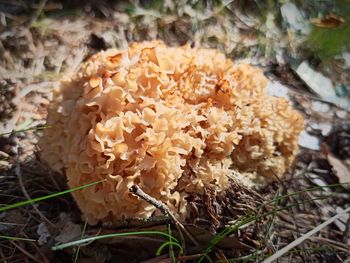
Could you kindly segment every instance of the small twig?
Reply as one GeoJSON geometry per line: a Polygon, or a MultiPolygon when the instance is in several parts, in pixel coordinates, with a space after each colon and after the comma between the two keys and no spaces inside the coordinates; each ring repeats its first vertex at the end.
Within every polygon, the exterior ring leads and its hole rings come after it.
{"type": "Polygon", "coordinates": [[[17,244],[16,243],[16,242],[11,240],[10,243],[23,253],[24,255],[31,259],[35,262],[39,263],[42,262],[37,259],[27,251],[17,244]]]}
{"type": "Polygon", "coordinates": [[[109,228],[113,229],[118,228],[136,228],[141,226],[144,227],[149,227],[162,225],[166,225],[170,223],[171,223],[171,219],[167,216],[162,215],[162,216],[153,217],[145,219],[139,218],[135,218],[112,221],[101,222],[104,229],[109,228]]]}
{"type": "MultiPolygon", "coordinates": [[[[41,262],[45,263],[49,263],[50,262],[44,254],[36,244],[34,241],[33,243],[31,243],[35,248],[36,249],[38,254],[42,259],[43,261],[41,262]]],[[[27,238],[29,238],[27,234],[23,232],[22,231],[22,235],[26,237],[27,238]]]]}
{"type": "Polygon", "coordinates": [[[308,238],[312,241],[316,242],[318,245],[321,242],[323,242],[327,243],[331,246],[335,248],[340,251],[342,251],[348,254],[350,254],[350,245],[345,244],[337,241],[326,238],[321,237],[317,236],[316,237],[308,238]]]}
{"type": "Polygon", "coordinates": [[[195,246],[199,246],[198,242],[194,239],[194,238],[185,228],[181,223],[174,215],[167,206],[163,203],[145,193],[138,185],[134,185],[129,188],[130,192],[151,204],[158,209],[165,215],[169,216],[174,222],[175,224],[179,229],[180,236],[181,234],[181,230],[184,232],[195,246]]]}
{"type": "Polygon", "coordinates": [[[3,252],[2,247],[0,247],[0,253],[1,259],[2,261],[0,262],[7,262],[6,258],[3,252]]]}

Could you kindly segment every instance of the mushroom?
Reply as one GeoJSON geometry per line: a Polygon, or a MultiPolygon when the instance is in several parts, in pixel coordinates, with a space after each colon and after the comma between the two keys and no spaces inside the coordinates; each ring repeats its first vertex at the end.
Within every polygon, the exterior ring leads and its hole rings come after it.
{"type": "Polygon", "coordinates": [[[186,216],[187,197],[191,194],[203,194],[205,188],[209,187],[219,193],[227,189],[229,180],[233,179],[245,185],[251,186],[272,181],[282,176],[291,165],[298,150],[298,138],[304,123],[302,115],[291,107],[286,99],[267,96],[265,92],[267,80],[259,69],[243,64],[236,65],[217,50],[192,48],[188,45],[180,47],[168,47],[161,41],[132,43],[127,50],[112,49],[98,53],[86,61],[77,73],[62,80],[59,87],[55,89],[47,120],[52,129],[46,129],[39,143],[42,158],[56,171],[65,171],[70,188],[107,178],[105,183],[72,193],[74,197],[90,224],[109,220],[129,218],[148,218],[159,213],[156,208],[132,195],[128,189],[136,183],[144,192],[166,204],[180,218],[186,216]]]}

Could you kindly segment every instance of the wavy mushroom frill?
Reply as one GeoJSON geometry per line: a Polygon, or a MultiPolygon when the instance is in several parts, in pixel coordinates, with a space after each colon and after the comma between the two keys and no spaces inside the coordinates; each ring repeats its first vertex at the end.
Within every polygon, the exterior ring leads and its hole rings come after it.
{"type": "Polygon", "coordinates": [[[287,100],[266,96],[265,89],[267,81],[261,71],[248,65],[235,65],[217,50],[191,48],[187,46],[171,48],[158,41],[131,44],[128,50],[109,50],[98,53],[85,62],[78,73],[62,81],[59,88],[54,92],[54,98],[49,110],[48,123],[52,128],[46,130],[40,142],[42,158],[57,172],[65,168],[70,188],[107,178],[107,182],[72,193],[90,223],[101,221],[135,217],[146,218],[158,213],[153,206],[131,195],[128,188],[137,183],[147,194],[165,203],[180,217],[186,215],[187,197],[192,194],[202,194],[206,186],[218,192],[226,190],[229,178],[237,178],[247,185],[258,181],[267,182],[281,176],[291,164],[297,152],[298,135],[303,128],[303,117],[289,106],[287,100]]]}

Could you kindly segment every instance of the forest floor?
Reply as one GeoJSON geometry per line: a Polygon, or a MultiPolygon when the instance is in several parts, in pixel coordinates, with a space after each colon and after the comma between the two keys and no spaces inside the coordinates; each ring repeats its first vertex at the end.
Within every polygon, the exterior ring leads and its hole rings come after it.
{"type": "MultiPolygon", "coordinates": [[[[273,213],[256,223],[265,225],[264,239],[248,240],[250,236],[243,237],[244,250],[228,245],[219,245],[209,251],[202,248],[178,256],[177,261],[196,261],[208,252],[205,261],[222,262],[261,262],[300,237],[301,242],[278,257],[279,262],[350,262],[350,215],[344,212],[350,207],[350,121],[349,115],[350,71],[349,37],[350,33],[350,3],[338,6],[332,1],[324,1],[316,7],[310,0],[298,6],[291,1],[283,4],[273,1],[211,1],[121,1],[117,4],[105,1],[41,1],[0,1],[0,257],[0,262],[170,262],[175,260],[166,249],[160,255],[156,255],[156,250],[164,241],[147,237],[114,239],[97,241],[83,246],[54,251],[52,246],[89,236],[93,236],[120,231],[140,231],[140,226],[121,229],[108,229],[101,226],[86,226],[75,203],[69,194],[5,211],[1,209],[7,205],[63,191],[67,188],[64,176],[54,174],[38,157],[37,142],[44,128],[52,87],[58,84],[61,77],[76,71],[80,64],[94,53],[110,47],[125,48],[133,41],[160,39],[172,47],[188,43],[197,47],[207,47],[219,49],[235,61],[249,63],[261,68],[270,81],[268,89],[272,95],[286,97],[305,116],[306,124],[300,140],[300,151],[293,167],[283,179],[259,190],[265,200],[274,200],[273,213]],[[339,215],[326,226],[320,225],[335,215],[339,215]],[[313,235],[301,237],[313,229],[317,230],[313,235]]],[[[245,229],[241,228],[226,238],[244,236],[245,229]]],[[[206,233],[207,246],[215,237],[215,233],[206,233]]],[[[168,231],[166,224],[151,228],[168,231]]]]}

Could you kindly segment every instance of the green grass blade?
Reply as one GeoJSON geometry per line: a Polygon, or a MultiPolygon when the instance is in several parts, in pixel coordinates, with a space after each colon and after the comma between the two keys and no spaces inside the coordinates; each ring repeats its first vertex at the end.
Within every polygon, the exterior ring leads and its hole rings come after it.
{"type": "MultiPolygon", "coordinates": [[[[179,248],[181,250],[182,250],[182,246],[179,244],[175,242],[170,241],[166,241],[168,242],[163,243],[158,249],[156,253],[156,256],[160,256],[160,255],[165,247],[169,245],[169,247],[172,246],[172,247],[175,246],[179,248]]],[[[173,253],[173,258],[175,261],[176,262],[174,254],[173,253]]]]}
{"type": "Polygon", "coordinates": [[[80,245],[85,243],[107,238],[118,237],[128,236],[141,235],[157,235],[169,238],[174,242],[179,243],[179,241],[172,236],[169,236],[169,234],[164,232],[158,231],[140,231],[138,232],[117,233],[112,234],[100,235],[74,241],[73,241],[58,245],[52,247],[52,250],[60,250],[68,247],[80,245]]]}
{"type": "Polygon", "coordinates": [[[158,256],[162,253],[163,249],[167,246],[169,246],[169,255],[173,262],[175,263],[176,261],[174,250],[174,246],[178,247],[181,254],[183,251],[183,249],[180,243],[178,242],[174,242],[174,238],[170,238],[173,237],[170,224],[168,224],[168,232],[169,240],[161,245],[157,250],[156,255],[158,256]]]}
{"type": "MultiPolygon", "coordinates": [[[[171,258],[173,263],[176,263],[175,255],[174,254],[173,243],[171,238],[169,238],[169,252],[170,258],[171,258]]],[[[168,232],[169,236],[172,236],[170,224],[168,224],[168,232]]]]}
{"type": "Polygon", "coordinates": [[[99,181],[91,183],[81,186],[70,189],[56,193],[40,197],[39,197],[24,201],[13,204],[0,207],[0,212],[3,212],[12,209],[20,207],[26,205],[49,199],[79,190],[83,189],[87,187],[93,186],[103,182],[107,180],[105,179],[99,181]]]}
{"type": "Polygon", "coordinates": [[[12,236],[0,235],[0,239],[4,239],[16,241],[24,241],[35,242],[38,240],[28,238],[14,237],[12,236]]]}

